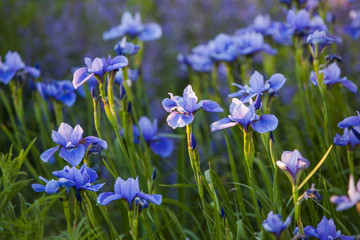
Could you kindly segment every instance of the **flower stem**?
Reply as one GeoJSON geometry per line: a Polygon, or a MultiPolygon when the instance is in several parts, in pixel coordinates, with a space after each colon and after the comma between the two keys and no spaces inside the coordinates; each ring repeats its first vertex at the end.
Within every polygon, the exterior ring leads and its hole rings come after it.
{"type": "Polygon", "coordinates": [[[304,231],[304,230],[301,219],[301,205],[299,201],[298,200],[298,186],[294,185],[293,185],[292,189],[293,193],[293,198],[295,210],[295,221],[297,222],[297,226],[298,226],[301,233],[305,232],[304,231]]]}
{"type": "Polygon", "coordinates": [[[72,236],[71,222],[71,218],[69,206],[68,200],[67,198],[63,199],[60,198],[60,200],[61,200],[63,204],[64,212],[67,223],[67,230],[69,235],[72,236]]]}

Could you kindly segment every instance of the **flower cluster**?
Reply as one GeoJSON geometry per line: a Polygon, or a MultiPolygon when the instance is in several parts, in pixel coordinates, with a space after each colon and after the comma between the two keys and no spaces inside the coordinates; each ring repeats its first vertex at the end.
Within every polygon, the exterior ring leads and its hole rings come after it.
{"type": "Polygon", "coordinates": [[[50,99],[48,98],[54,99],[63,103],[69,107],[70,107],[74,104],[76,100],[76,96],[75,89],[71,81],[67,80],[57,81],[53,80],[50,84],[48,84],[37,82],[37,89],[41,96],[46,100],[50,99]]]}

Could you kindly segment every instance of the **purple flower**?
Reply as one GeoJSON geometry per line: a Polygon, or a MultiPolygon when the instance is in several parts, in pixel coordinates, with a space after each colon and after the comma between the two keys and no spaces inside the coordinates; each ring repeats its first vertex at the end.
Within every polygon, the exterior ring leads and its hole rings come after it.
{"type": "Polygon", "coordinates": [[[303,157],[299,151],[295,149],[294,151],[285,151],[283,152],[281,157],[281,161],[276,161],[277,166],[284,171],[289,178],[293,185],[297,185],[301,174],[302,170],[306,170],[310,165],[309,161],[303,157]]]}
{"type": "Polygon", "coordinates": [[[357,116],[351,116],[338,123],[337,127],[344,129],[342,128],[355,127],[359,125],[360,125],[360,114],[357,110],[356,113],[357,111],[357,116]]]}
{"type": "Polygon", "coordinates": [[[109,204],[112,200],[122,199],[128,202],[129,210],[132,210],[132,205],[134,201],[137,197],[151,202],[159,206],[162,202],[162,195],[158,194],[151,194],[153,195],[146,194],[139,190],[139,186],[138,177],[135,179],[129,178],[125,181],[120,177],[118,177],[115,183],[114,188],[114,192],[106,192],[102,193],[98,196],[97,201],[100,205],[105,205],[109,204]]]}
{"type": "Polygon", "coordinates": [[[273,214],[273,213],[271,210],[267,216],[267,219],[264,220],[262,224],[263,227],[265,231],[269,232],[275,235],[276,239],[280,239],[280,237],[283,231],[287,229],[291,222],[291,218],[292,217],[288,216],[284,223],[281,219],[281,215],[279,214],[273,214]]]}
{"type": "Polygon", "coordinates": [[[74,166],[70,168],[69,166],[65,166],[63,170],[51,172],[56,177],[58,177],[58,180],[52,180],[48,181],[40,176],[39,178],[44,181],[47,185],[33,184],[32,183],[32,187],[36,192],[40,192],[44,191],[48,193],[53,193],[58,192],[59,187],[65,187],[68,191],[71,186],[75,188],[77,200],[81,202],[80,191],[81,189],[86,190],[97,192],[105,183],[93,185],[92,184],[98,177],[97,173],[87,166],[86,162],[79,170],[74,166]]]}
{"type": "Polygon", "coordinates": [[[220,130],[227,128],[232,127],[239,124],[243,131],[247,132],[250,124],[254,130],[260,133],[266,133],[264,132],[274,131],[277,127],[278,123],[278,119],[274,115],[270,114],[263,115],[259,117],[256,113],[254,102],[250,98],[249,101],[250,105],[247,107],[243,102],[236,98],[233,98],[229,109],[230,115],[226,118],[221,119],[211,124],[211,131],[215,131],[220,130]]]}
{"type": "Polygon", "coordinates": [[[269,54],[273,55],[277,53],[277,49],[272,49],[270,45],[264,43],[264,38],[262,34],[254,31],[248,31],[240,35],[234,37],[234,42],[240,55],[251,55],[261,51],[263,51],[269,54]]]}
{"type": "Polygon", "coordinates": [[[238,84],[234,83],[232,84],[241,89],[239,91],[228,95],[230,97],[242,97],[239,99],[243,102],[248,102],[250,98],[251,99],[259,94],[262,94],[267,91],[269,92],[269,95],[275,95],[278,91],[285,83],[287,79],[281,74],[277,73],[271,76],[271,78],[265,82],[264,83],[264,78],[259,72],[255,71],[250,78],[249,83],[250,86],[246,85],[242,86],[238,84]]]}
{"type": "Polygon", "coordinates": [[[114,49],[118,55],[136,55],[140,48],[140,46],[126,41],[126,37],[123,37],[123,39],[117,43],[114,47],[114,49]]]}
{"type": "Polygon", "coordinates": [[[93,61],[89,58],[84,58],[85,64],[86,62],[87,67],[82,67],[76,70],[73,75],[73,84],[75,88],[76,89],[94,76],[96,76],[102,79],[104,74],[111,71],[116,71],[120,68],[122,68],[128,65],[128,61],[126,57],[122,56],[117,56],[112,59],[109,55],[108,59],[103,58],[105,57],[100,58],[96,57],[93,61]]]}
{"type": "Polygon", "coordinates": [[[287,22],[293,33],[301,35],[304,34],[304,33],[310,25],[310,21],[311,19],[310,14],[305,10],[303,9],[299,10],[296,14],[294,10],[290,9],[287,14],[287,22]]]}
{"type": "Polygon", "coordinates": [[[208,56],[209,56],[215,61],[219,61],[230,62],[234,61],[237,57],[238,56],[237,49],[236,45],[235,45],[233,37],[222,33],[215,37],[215,39],[210,41],[207,46],[209,53],[208,51],[208,56]]]}
{"type": "Polygon", "coordinates": [[[59,156],[63,158],[73,166],[77,166],[82,160],[85,154],[86,149],[90,146],[99,146],[104,149],[107,149],[107,143],[103,140],[94,136],[90,136],[83,138],[83,130],[80,125],[76,125],[74,129],[69,125],[65,123],[61,123],[59,128],[57,132],[53,130],[51,136],[54,142],[58,144],[57,146],[49,149],[42,153],[40,157],[42,161],[47,162],[60,147],[61,147],[59,156]]]}
{"type": "Polygon", "coordinates": [[[138,38],[143,41],[150,41],[158,39],[162,36],[162,31],[161,26],[155,23],[151,23],[143,25],[142,22],[141,17],[138,11],[133,18],[130,12],[124,12],[121,20],[121,24],[103,33],[103,39],[108,40],[121,37],[127,35],[133,38],[138,38]]]}
{"type": "MultiPolygon", "coordinates": [[[[323,73],[324,77],[324,84],[328,86],[329,90],[334,84],[341,84],[345,87],[350,91],[354,93],[358,92],[357,91],[357,87],[353,82],[349,80],[345,77],[340,78],[341,71],[339,67],[335,61],[323,70],[320,70],[320,73],[323,73]]],[[[310,78],[313,84],[316,86],[318,85],[317,80],[316,74],[312,70],[310,78]]]]}
{"type": "Polygon", "coordinates": [[[6,86],[10,81],[19,71],[23,71],[33,77],[38,78],[40,75],[40,70],[36,68],[27,66],[25,64],[22,60],[19,54],[15,51],[16,52],[9,51],[5,56],[5,62],[2,62],[0,57],[0,82],[4,83],[6,86]]]}
{"type": "Polygon", "coordinates": [[[344,195],[339,196],[335,196],[335,195],[330,197],[330,201],[338,205],[336,208],[336,211],[342,211],[350,208],[357,205],[357,209],[360,209],[360,180],[358,180],[356,187],[353,175],[350,175],[349,181],[348,192],[348,196],[344,195]]]}
{"type": "Polygon", "coordinates": [[[308,44],[311,46],[312,54],[315,57],[319,57],[321,52],[326,46],[330,45],[335,41],[334,39],[327,36],[325,31],[320,31],[316,30],[315,32],[309,35],[308,36],[306,42],[308,44]]]}
{"type": "Polygon", "coordinates": [[[198,99],[190,84],[184,90],[183,97],[177,96],[173,96],[173,94],[169,93],[171,99],[167,98],[162,101],[162,105],[166,111],[171,114],[167,117],[167,122],[170,127],[175,128],[179,127],[183,127],[193,122],[195,112],[202,108],[204,110],[210,112],[223,112],[223,109],[216,102],[209,100],[202,100],[197,104],[198,99]]]}
{"type": "Polygon", "coordinates": [[[340,230],[336,231],[336,227],[334,223],[333,219],[328,220],[324,215],[323,218],[319,224],[317,225],[317,229],[311,226],[306,226],[304,229],[304,234],[309,237],[315,237],[320,240],[338,239],[345,240],[352,240],[355,238],[353,237],[341,235],[341,231],[340,230]]]}
{"type": "Polygon", "coordinates": [[[75,90],[73,85],[70,80],[57,81],[53,80],[50,84],[47,84],[38,82],[36,83],[37,89],[41,96],[46,100],[50,98],[52,98],[63,103],[69,107],[70,107],[75,103],[76,99],[76,95],[75,90]]]}
{"type": "MultiPolygon", "coordinates": [[[[147,144],[148,144],[154,153],[160,156],[165,158],[169,156],[172,152],[174,147],[173,141],[171,139],[164,137],[161,136],[161,134],[158,134],[158,124],[157,119],[154,119],[153,123],[151,123],[150,119],[144,116],[139,119],[138,124],[142,135],[147,144]]],[[[139,129],[135,128],[134,135],[138,130],[139,129]]],[[[137,134],[136,138],[139,138],[139,134],[137,134]]]]}
{"type": "MultiPolygon", "coordinates": [[[[348,129],[349,128],[345,128],[344,131],[343,135],[337,134],[336,132],[336,135],[333,140],[335,144],[339,146],[343,146],[350,145],[351,149],[354,149],[359,143],[360,145],[360,141],[356,136],[353,131],[348,129]]],[[[357,126],[352,128],[358,132],[360,132],[360,126],[357,126]]]]}

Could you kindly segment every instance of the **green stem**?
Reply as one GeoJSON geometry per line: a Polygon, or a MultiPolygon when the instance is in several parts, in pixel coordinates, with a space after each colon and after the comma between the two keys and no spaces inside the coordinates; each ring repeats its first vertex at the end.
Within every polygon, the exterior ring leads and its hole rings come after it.
{"type": "Polygon", "coordinates": [[[66,198],[65,199],[61,199],[61,200],[63,204],[64,212],[67,223],[67,230],[69,235],[72,236],[73,232],[72,234],[71,223],[71,218],[69,205],[67,197],[65,196],[66,198]]]}
{"type": "Polygon", "coordinates": [[[351,174],[354,175],[354,163],[353,159],[354,153],[350,148],[351,147],[347,147],[347,157],[348,163],[350,170],[351,174]]]}
{"type": "Polygon", "coordinates": [[[293,185],[292,190],[293,194],[293,198],[295,210],[295,220],[300,231],[302,234],[304,231],[304,230],[301,219],[301,205],[299,201],[298,200],[298,187],[295,185],[293,185]]]}
{"type": "Polygon", "coordinates": [[[55,115],[56,122],[57,126],[61,126],[60,125],[63,121],[62,104],[59,102],[55,100],[53,100],[53,104],[55,115]]]}

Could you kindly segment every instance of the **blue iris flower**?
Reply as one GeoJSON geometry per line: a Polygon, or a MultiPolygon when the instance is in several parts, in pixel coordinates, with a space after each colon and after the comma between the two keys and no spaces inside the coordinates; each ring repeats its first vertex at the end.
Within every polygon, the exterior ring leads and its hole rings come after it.
{"type": "Polygon", "coordinates": [[[53,80],[50,84],[47,84],[38,82],[36,83],[37,89],[41,96],[46,100],[50,98],[52,98],[63,103],[69,107],[70,107],[75,103],[76,99],[76,95],[74,87],[71,81],[68,80],[58,81],[53,80]]]}
{"type": "Polygon", "coordinates": [[[208,51],[208,56],[209,56],[215,61],[233,62],[238,57],[237,48],[234,41],[234,37],[227,35],[222,33],[215,37],[215,39],[210,41],[207,45],[208,51]]]}
{"type": "Polygon", "coordinates": [[[179,63],[188,67],[192,69],[193,71],[198,72],[211,72],[213,68],[213,64],[214,66],[212,59],[208,56],[195,53],[192,53],[187,55],[181,54],[179,54],[177,58],[179,63]]]}
{"type": "Polygon", "coordinates": [[[293,151],[285,151],[283,152],[281,157],[281,161],[276,161],[277,166],[281,169],[283,170],[290,180],[293,185],[297,185],[302,171],[307,169],[310,165],[309,161],[303,157],[301,153],[296,149],[293,151]]]}
{"type": "MultiPolygon", "coordinates": [[[[349,80],[345,77],[340,78],[341,72],[340,68],[339,67],[336,62],[335,62],[327,66],[324,70],[320,70],[320,73],[323,73],[324,77],[324,84],[328,86],[329,90],[333,85],[337,84],[341,84],[345,87],[350,91],[354,93],[358,92],[357,91],[357,87],[353,82],[349,80]]],[[[317,78],[315,72],[312,71],[311,74],[310,78],[312,82],[316,87],[317,85],[317,78]]]]}
{"type": "MultiPolygon", "coordinates": [[[[354,130],[349,130],[349,128],[345,128],[343,134],[344,135],[341,135],[337,133],[333,140],[335,144],[339,146],[343,146],[350,145],[350,146],[353,151],[355,147],[360,144],[360,141],[356,136],[353,131],[354,130]]],[[[360,126],[357,126],[352,128],[358,132],[360,132],[360,126]]]]}
{"type": "Polygon", "coordinates": [[[316,30],[315,32],[309,35],[308,36],[306,42],[308,44],[311,46],[312,54],[314,57],[318,56],[316,57],[320,56],[320,54],[325,47],[332,44],[335,40],[332,38],[327,36],[325,31],[320,31],[316,30]],[[316,50],[316,46],[317,48],[317,52],[315,52],[316,50]]]}
{"type": "Polygon", "coordinates": [[[233,83],[233,85],[239,88],[240,88],[240,90],[234,93],[227,95],[230,97],[235,97],[239,98],[243,103],[247,102],[254,97],[265,92],[269,92],[269,96],[275,96],[285,83],[287,79],[281,74],[277,73],[271,76],[271,78],[265,82],[263,77],[259,72],[255,71],[250,78],[249,83],[250,86],[246,85],[243,86],[235,83],[233,83]]]}
{"type": "MultiPolygon", "coordinates": [[[[174,148],[174,145],[172,140],[168,138],[164,137],[163,137],[159,134],[158,133],[158,123],[157,119],[154,119],[153,123],[151,123],[150,119],[144,116],[140,118],[138,122],[139,128],[143,137],[146,142],[150,147],[154,153],[160,156],[165,158],[169,156],[172,152],[174,148]]],[[[135,138],[138,142],[139,134],[138,129],[135,125],[134,132],[135,138]]]]}
{"type": "Polygon", "coordinates": [[[267,216],[267,219],[264,220],[262,224],[263,227],[266,231],[271,233],[275,235],[276,239],[280,239],[282,232],[288,228],[291,222],[291,217],[289,216],[284,223],[281,219],[281,215],[279,214],[273,214],[273,212],[271,210],[267,216]]]}
{"type": "Polygon", "coordinates": [[[42,153],[40,157],[42,161],[47,162],[60,147],[61,147],[59,156],[63,158],[73,166],[77,166],[82,160],[84,156],[87,149],[95,145],[100,147],[103,149],[107,149],[107,142],[99,138],[92,136],[90,136],[83,138],[83,130],[80,125],[76,125],[74,129],[69,125],[65,123],[61,123],[59,128],[57,132],[53,130],[51,136],[54,142],[58,144],[57,146],[49,149],[42,153]]]}
{"type": "Polygon", "coordinates": [[[304,234],[309,237],[315,237],[320,240],[338,239],[345,240],[353,240],[354,238],[355,237],[341,235],[341,231],[340,230],[336,231],[336,227],[334,222],[333,219],[328,220],[324,215],[323,218],[319,224],[318,223],[317,228],[315,228],[311,226],[306,226],[304,229],[304,234]]]}
{"type": "Polygon", "coordinates": [[[138,198],[146,200],[158,205],[162,204],[162,195],[158,194],[153,194],[149,195],[142,192],[139,187],[138,177],[135,179],[129,178],[125,181],[120,177],[118,177],[114,185],[114,192],[105,192],[98,195],[97,202],[101,205],[108,205],[111,201],[121,199],[125,200],[128,204],[129,210],[131,210],[134,202],[135,198],[138,198]]]}
{"type": "Polygon", "coordinates": [[[40,70],[36,68],[27,66],[25,64],[22,60],[19,54],[15,51],[16,52],[9,51],[5,56],[5,62],[2,62],[0,57],[0,82],[4,83],[6,86],[10,81],[18,72],[22,71],[26,74],[28,74],[34,78],[38,78],[40,75],[40,70]]]}
{"type": "Polygon", "coordinates": [[[76,70],[73,75],[73,84],[75,88],[76,89],[90,79],[92,79],[94,75],[95,76],[99,77],[101,80],[105,73],[112,71],[116,71],[120,68],[122,68],[128,65],[128,61],[126,57],[122,56],[117,56],[113,59],[109,56],[106,60],[104,57],[100,58],[96,57],[93,61],[89,58],[84,58],[85,64],[86,62],[87,67],[82,67],[76,70]]]}
{"type": "Polygon", "coordinates": [[[133,18],[130,12],[124,12],[122,16],[121,23],[120,25],[114,27],[107,31],[103,33],[103,39],[108,40],[112,39],[119,38],[126,35],[130,36],[132,38],[138,38],[143,41],[150,41],[158,39],[162,36],[162,31],[161,26],[155,23],[149,23],[144,25],[142,22],[141,17],[138,11],[133,18]]]}
{"type": "Polygon", "coordinates": [[[211,124],[211,131],[215,131],[220,130],[238,125],[241,127],[244,132],[248,132],[249,125],[251,125],[252,129],[260,133],[266,133],[264,132],[274,131],[277,127],[278,123],[278,119],[274,115],[270,114],[263,115],[259,117],[256,113],[255,105],[252,99],[249,99],[249,106],[246,106],[243,102],[236,98],[233,98],[229,109],[230,115],[226,118],[221,119],[211,124]]]}
{"type": "Polygon", "coordinates": [[[114,47],[114,49],[118,55],[136,55],[140,48],[140,46],[126,41],[126,37],[123,37],[123,39],[117,43],[114,47]]]}
{"type": "Polygon", "coordinates": [[[162,105],[166,111],[171,114],[167,117],[167,122],[170,127],[175,128],[179,127],[183,127],[191,123],[194,119],[194,115],[198,110],[202,109],[209,112],[223,112],[223,109],[219,105],[219,104],[213,101],[209,100],[202,100],[197,104],[198,99],[190,84],[184,90],[183,97],[177,96],[173,96],[173,94],[169,93],[171,99],[167,98],[162,101],[162,105]]]}
{"type": "Polygon", "coordinates": [[[235,36],[233,39],[236,46],[239,54],[245,56],[254,54],[258,52],[263,51],[269,54],[273,55],[277,53],[277,50],[272,48],[269,44],[264,43],[264,36],[260,33],[253,31],[247,31],[239,35],[235,36]]]}
{"type": "Polygon", "coordinates": [[[351,116],[347,118],[346,118],[340,122],[339,122],[337,126],[340,128],[342,128],[355,127],[360,125],[360,114],[357,110],[356,113],[357,111],[357,116],[351,116]]]}
{"type": "Polygon", "coordinates": [[[349,14],[350,17],[352,21],[351,24],[344,27],[345,31],[354,39],[359,39],[360,37],[360,10],[351,10],[349,14]]]}
{"type": "Polygon", "coordinates": [[[338,205],[336,209],[336,211],[342,211],[350,208],[354,206],[358,206],[356,207],[360,209],[360,178],[358,181],[356,187],[353,175],[350,175],[349,183],[348,188],[348,196],[344,195],[340,196],[332,196],[330,197],[330,201],[338,205]]]}
{"type": "Polygon", "coordinates": [[[87,166],[86,162],[79,170],[74,166],[70,168],[69,166],[65,166],[63,170],[57,171],[52,172],[53,176],[58,177],[58,180],[51,180],[49,181],[40,176],[39,178],[44,181],[47,185],[36,184],[32,184],[32,188],[37,192],[42,192],[44,191],[51,194],[52,193],[58,192],[59,188],[66,187],[67,193],[70,188],[74,187],[76,192],[77,201],[81,201],[80,192],[81,189],[86,190],[97,192],[105,183],[92,185],[92,184],[98,177],[97,173],[87,166]]]}

